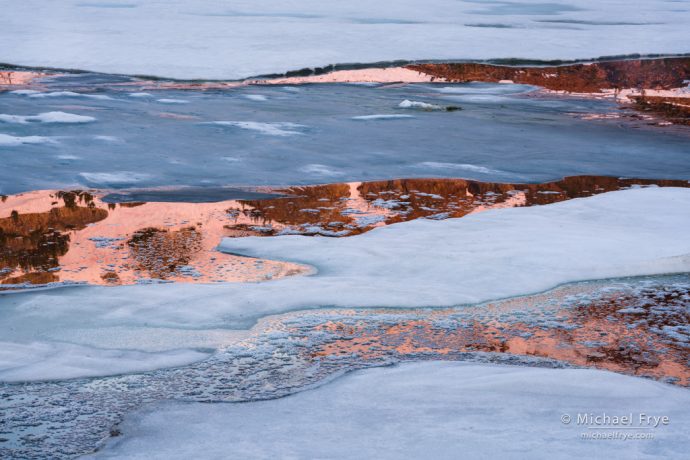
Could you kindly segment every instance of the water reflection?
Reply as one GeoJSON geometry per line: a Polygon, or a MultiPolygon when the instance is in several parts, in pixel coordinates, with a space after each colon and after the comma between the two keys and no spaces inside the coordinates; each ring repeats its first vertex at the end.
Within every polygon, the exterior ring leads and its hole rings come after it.
{"type": "Polygon", "coordinates": [[[688,181],[624,179],[596,176],[576,176],[542,184],[504,184],[455,179],[406,179],[370,182],[342,183],[272,190],[288,196],[254,200],[227,200],[214,203],[138,202],[107,203],[99,193],[83,191],[38,191],[3,197],[0,207],[0,283],[5,290],[59,282],[112,285],[148,282],[219,282],[262,281],[306,272],[307,268],[295,264],[246,258],[217,252],[215,248],[223,237],[264,236],[291,234],[333,237],[357,235],[377,227],[420,218],[440,220],[498,208],[540,205],[636,186],[650,185],[688,187],[688,181]]]}
{"type": "Polygon", "coordinates": [[[240,206],[227,208],[230,215],[251,219],[252,225],[235,224],[229,227],[234,230],[257,235],[295,234],[333,236],[346,236],[358,234],[379,226],[421,218],[435,219],[456,218],[490,209],[509,207],[541,205],[637,186],[657,185],[661,186],[690,187],[688,181],[670,180],[626,179],[601,176],[572,176],[559,181],[540,184],[507,184],[458,179],[405,179],[298,187],[283,189],[278,192],[293,195],[288,198],[272,200],[249,200],[240,202],[240,206]]]}
{"type": "Polygon", "coordinates": [[[426,359],[451,359],[459,353],[491,352],[554,359],[580,366],[594,367],[632,375],[646,376],[686,386],[690,385],[688,334],[690,291],[687,276],[683,283],[627,287],[598,283],[560,287],[550,293],[456,309],[440,310],[417,310],[414,315],[396,310],[379,310],[365,316],[360,311],[317,312],[306,314],[314,318],[314,329],[336,338],[307,351],[315,358],[354,356],[363,361],[373,361],[392,358],[397,360],[426,359]]]}

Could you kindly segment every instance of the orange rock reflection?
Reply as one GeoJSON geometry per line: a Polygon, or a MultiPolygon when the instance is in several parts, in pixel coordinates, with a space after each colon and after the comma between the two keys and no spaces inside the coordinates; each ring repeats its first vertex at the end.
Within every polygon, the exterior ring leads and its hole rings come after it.
{"type": "Polygon", "coordinates": [[[195,282],[261,281],[304,272],[306,268],[295,264],[251,259],[217,252],[214,248],[228,232],[223,226],[242,220],[227,215],[223,209],[236,202],[212,203],[104,203],[100,198],[82,191],[70,192],[39,191],[4,197],[0,205],[0,284],[15,287],[23,283],[42,284],[53,282],[84,282],[92,284],[130,284],[152,280],[195,282]]]}
{"type": "Polygon", "coordinates": [[[475,315],[481,319],[462,319],[449,326],[456,312],[452,310],[433,311],[425,310],[409,311],[373,310],[366,320],[351,322],[346,311],[328,312],[327,315],[339,314],[343,319],[317,323],[314,329],[332,334],[334,338],[308,351],[313,358],[356,355],[362,361],[374,361],[387,357],[398,359],[453,359],[453,354],[472,352],[494,352],[554,359],[580,366],[593,367],[628,374],[663,379],[681,385],[690,386],[690,349],[685,335],[677,337],[667,331],[686,327],[690,318],[687,308],[690,297],[690,286],[644,290],[632,295],[614,291],[594,300],[581,302],[574,307],[557,305],[551,316],[559,321],[534,321],[538,316],[529,297],[463,309],[463,318],[475,315]],[[525,321],[501,319],[514,310],[526,310],[525,321]]]}
{"type": "Polygon", "coordinates": [[[234,225],[234,229],[258,235],[274,235],[282,233],[297,233],[309,235],[338,236],[348,236],[358,234],[379,226],[421,218],[441,219],[462,217],[468,214],[496,208],[539,205],[547,204],[635,186],[657,185],[662,186],[689,187],[688,181],[672,180],[625,179],[597,176],[572,176],[559,181],[540,184],[507,184],[458,179],[408,179],[286,188],[278,191],[292,196],[285,198],[256,201],[242,201],[238,207],[229,208],[227,212],[248,218],[252,221],[251,225],[234,225]]]}
{"type": "Polygon", "coordinates": [[[187,282],[261,281],[305,272],[307,268],[295,264],[251,259],[221,253],[215,250],[222,237],[263,236],[294,234],[340,237],[360,234],[376,227],[420,218],[445,219],[502,207],[541,205],[637,185],[690,186],[687,181],[622,179],[594,176],[578,176],[543,184],[504,184],[452,179],[408,179],[358,183],[341,183],[274,190],[289,196],[262,200],[231,200],[214,203],[105,203],[97,192],[73,191],[69,192],[39,191],[4,197],[0,200],[0,284],[7,288],[61,282],[78,282],[103,285],[130,284],[153,280],[187,282]]]}

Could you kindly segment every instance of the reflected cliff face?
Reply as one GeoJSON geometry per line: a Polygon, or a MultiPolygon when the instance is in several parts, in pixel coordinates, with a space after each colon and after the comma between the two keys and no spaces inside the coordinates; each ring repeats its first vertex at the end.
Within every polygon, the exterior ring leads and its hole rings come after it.
{"type": "Polygon", "coordinates": [[[239,222],[229,227],[236,231],[257,235],[297,234],[331,236],[348,236],[358,234],[379,226],[423,218],[439,220],[447,218],[457,218],[469,214],[491,209],[548,204],[636,186],[656,185],[661,186],[690,187],[688,181],[629,179],[595,176],[573,176],[559,181],[540,184],[505,184],[456,179],[407,179],[287,188],[278,191],[292,196],[286,198],[241,202],[240,206],[228,208],[228,214],[252,220],[252,225],[245,225],[239,222]]]}
{"type": "Polygon", "coordinates": [[[215,247],[228,232],[224,227],[235,220],[223,211],[228,205],[238,205],[234,201],[219,203],[104,203],[100,197],[79,191],[69,192],[39,191],[5,197],[0,204],[0,289],[21,288],[57,282],[107,285],[130,284],[146,282],[212,282],[261,281],[305,272],[305,268],[299,265],[239,257],[216,252],[215,247]]]}
{"type": "Polygon", "coordinates": [[[540,205],[636,186],[652,185],[690,187],[687,181],[622,179],[593,176],[578,176],[543,184],[504,184],[452,179],[410,179],[357,183],[344,183],[273,190],[289,196],[259,200],[232,200],[210,203],[142,202],[106,203],[99,194],[82,191],[40,191],[2,197],[0,201],[0,289],[20,288],[59,282],[113,285],[149,282],[239,282],[268,280],[306,272],[308,268],[295,264],[247,258],[217,252],[215,248],[223,237],[268,236],[291,234],[331,237],[342,237],[360,234],[377,227],[422,218],[440,220],[498,208],[540,205]]]}
{"type": "Polygon", "coordinates": [[[690,370],[687,365],[690,354],[687,343],[690,299],[690,280],[686,277],[685,282],[655,285],[632,289],[603,283],[564,286],[548,293],[458,309],[436,310],[345,310],[317,312],[302,312],[309,320],[291,322],[304,325],[302,330],[295,328],[290,332],[297,335],[316,329],[331,338],[306,351],[315,360],[337,357],[353,357],[362,362],[432,359],[463,359],[463,354],[479,352],[500,353],[553,359],[581,366],[600,368],[627,374],[650,377],[686,386],[690,385],[690,370]]]}

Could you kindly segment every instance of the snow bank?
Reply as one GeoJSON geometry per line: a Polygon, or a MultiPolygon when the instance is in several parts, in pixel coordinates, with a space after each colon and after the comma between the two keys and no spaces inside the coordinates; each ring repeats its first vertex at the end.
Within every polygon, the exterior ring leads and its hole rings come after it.
{"type": "Polygon", "coordinates": [[[0,296],[0,337],[12,325],[14,332],[21,328],[30,338],[36,331],[35,318],[41,318],[41,324],[59,324],[63,327],[93,327],[142,324],[178,327],[206,327],[210,325],[249,325],[253,319],[270,313],[323,306],[336,307],[442,307],[539,292],[567,282],[591,279],[690,271],[690,189],[645,188],[615,192],[538,207],[502,209],[441,221],[418,220],[376,229],[365,234],[343,239],[285,236],[266,238],[256,237],[225,239],[219,247],[224,251],[271,259],[289,260],[314,266],[318,272],[314,276],[293,277],[259,284],[165,285],[76,288],[0,296]]]}
{"type": "Polygon", "coordinates": [[[5,5],[6,14],[0,32],[0,61],[14,64],[95,70],[100,72],[152,75],[180,78],[232,79],[336,63],[378,62],[399,59],[473,59],[517,57],[535,59],[585,58],[636,53],[687,53],[687,27],[690,13],[676,2],[653,0],[631,4],[622,0],[593,0],[506,2],[459,2],[455,0],[399,0],[392,7],[391,2],[298,0],[292,2],[239,0],[234,2],[172,0],[164,2],[145,0],[128,1],[127,8],[112,8],[120,3],[26,0],[5,5]]]}
{"type": "Polygon", "coordinates": [[[0,114],[0,122],[24,124],[37,122],[40,123],[85,123],[92,122],[96,120],[94,117],[78,115],[59,111],[55,111],[51,112],[47,112],[32,116],[11,115],[7,114],[0,114]]]}
{"type": "Polygon", "coordinates": [[[52,380],[101,376],[153,370],[168,367],[177,367],[207,358],[208,354],[192,350],[173,350],[155,353],[130,350],[106,349],[56,342],[38,342],[22,343],[0,342],[0,381],[11,382],[39,380],[52,380]]]}
{"type": "Polygon", "coordinates": [[[128,416],[122,425],[123,437],[112,439],[103,450],[91,458],[165,459],[186,458],[231,458],[254,459],[285,458],[375,458],[379,459],[424,458],[444,459],[473,458],[523,459],[622,458],[650,459],[682,458],[690,447],[687,431],[690,426],[690,415],[685,409],[690,403],[690,394],[687,390],[651,381],[597,370],[524,368],[444,362],[428,362],[359,371],[321,387],[281,399],[238,404],[168,403],[128,416]],[[624,416],[632,413],[637,426],[640,413],[669,417],[669,424],[650,429],[622,429],[618,432],[653,434],[655,439],[607,440],[581,439],[582,433],[611,432],[617,430],[590,430],[575,423],[578,412],[624,416]],[[560,422],[565,413],[573,417],[570,425],[560,422]]]}

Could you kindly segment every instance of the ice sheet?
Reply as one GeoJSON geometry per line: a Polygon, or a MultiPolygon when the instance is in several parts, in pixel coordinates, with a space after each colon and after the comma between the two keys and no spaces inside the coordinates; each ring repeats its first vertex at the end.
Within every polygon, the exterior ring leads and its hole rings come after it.
{"type": "Polygon", "coordinates": [[[318,388],[280,399],[240,404],[169,403],[151,407],[129,416],[121,427],[124,436],[111,440],[104,450],[89,458],[210,458],[268,459],[273,458],[377,458],[381,459],[420,458],[452,459],[461,458],[547,459],[606,458],[666,459],[683,457],[690,445],[686,432],[690,422],[690,416],[685,409],[690,403],[690,394],[687,390],[655,382],[602,371],[578,369],[546,369],[431,362],[360,371],[318,388]],[[668,423],[655,428],[623,429],[587,429],[595,424],[577,425],[577,414],[631,415],[638,427],[640,414],[670,417],[668,423]],[[581,439],[582,434],[594,433],[653,434],[654,439],[581,439]],[[571,416],[570,423],[560,421],[564,415],[571,416]]]}
{"type": "Polygon", "coordinates": [[[688,9],[684,3],[653,0],[632,4],[624,0],[595,0],[496,2],[441,0],[405,0],[393,2],[300,0],[291,2],[242,0],[229,3],[216,0],[206,0],[190,3],[184,0],[159,1],[143,0],[107,2],[90,2],[25,0],[21,2],[2,0],[0,7],[5,13],[0,23],[0,61],[15,64],[93,70],[102,72],[153,75],[189,79],[233,79],[329,64],[388,61],[397,59],[530,58],[552,59],[585,58],[636,53],[681,53],[690,51],[687,46],[688,9]]]}

